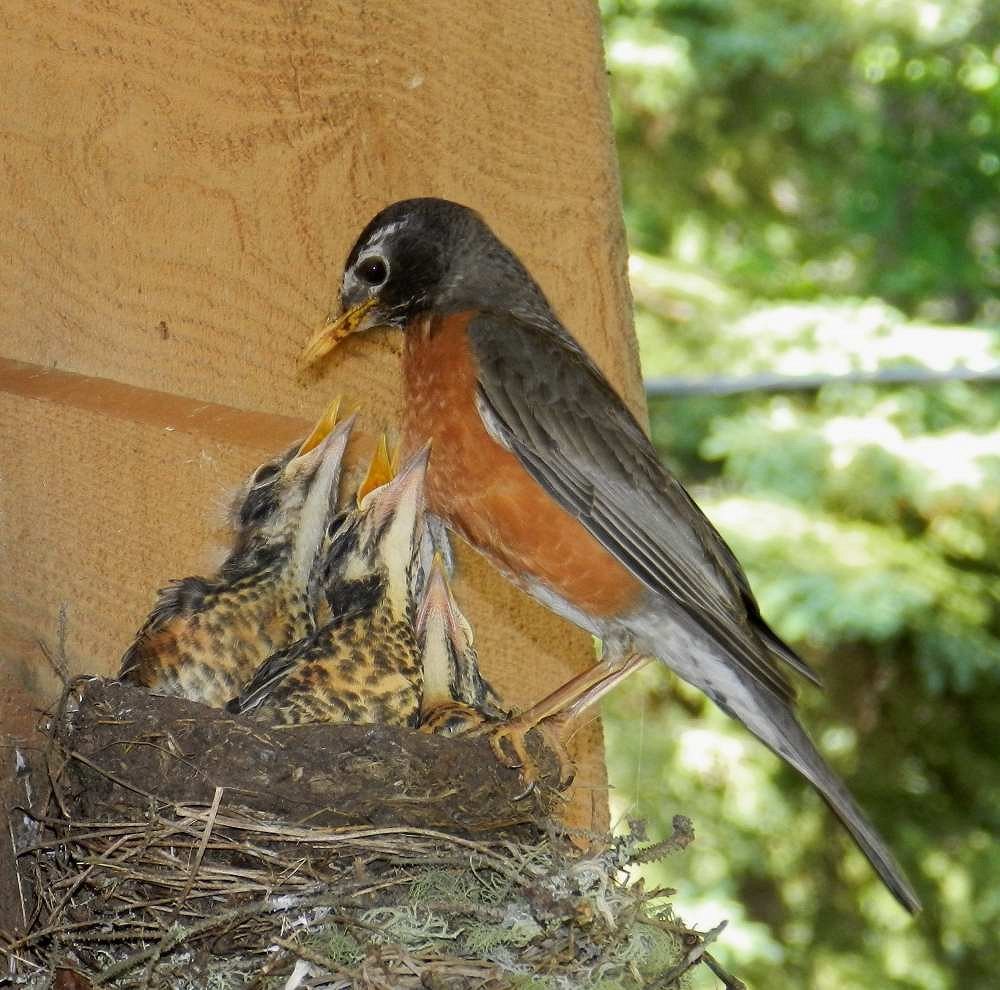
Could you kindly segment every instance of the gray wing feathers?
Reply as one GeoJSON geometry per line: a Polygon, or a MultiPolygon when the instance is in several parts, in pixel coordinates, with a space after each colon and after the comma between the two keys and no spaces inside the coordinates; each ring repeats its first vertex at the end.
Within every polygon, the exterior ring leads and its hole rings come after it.
{"type": "Polygon", "coordinates": [[[774,659],[780,659],[817,684],[819,680],[806,664],[769,629],[759,613],[743,571],[724,541],[679,483],[662,468],[648,438],[592,362],[558,325],[529,325],[509,315],[482,313],[469,324],[470,343],[479,368],[477,406],[490,434],[514,453],[533,477],[651,590],[675,600],[755,678],[784,700],[795,694],[774,659]]]}
{"type": "Polygon", "coordinates": [[[275,688],[302,659],[304,647],[309,641],[300,640],[289,647],[272,655],[262,663],[237,698],[232,699],[227,703],[226,710],[232,714],[245,714],[256,710],[271,694],[275,688]]]}

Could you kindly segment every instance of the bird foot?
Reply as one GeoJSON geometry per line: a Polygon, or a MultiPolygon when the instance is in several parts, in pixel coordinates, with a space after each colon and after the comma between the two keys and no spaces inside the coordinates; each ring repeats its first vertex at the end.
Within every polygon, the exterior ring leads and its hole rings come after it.
{"type": "Polygon", "coordinates": [[[483,725],[473,730],[470,735],[486,736],[497,759],[503,766],[518,770],[526,789],[514,799],[520,800],[541,789],[542,775],[537,762],[528,751],[527,738],[529,732],[536,729],[541,736],[546,748],[555,760],[558,772],[556,790],[560,793],[570,786],[575,776],[575,764],[568,752],[562,738],[563,728],[562,719],[551,718],[541,721],[515,716],[502,722],[483,725]]]}
{"type": "Polygon", "coordinates": [[[419,731],[429,734],[437,734],[447,736],[463,735],[496,724],[496,720],[477,709],[459,702],[442,702],[434,707],[423,717],[419,726],[419,731]]]}

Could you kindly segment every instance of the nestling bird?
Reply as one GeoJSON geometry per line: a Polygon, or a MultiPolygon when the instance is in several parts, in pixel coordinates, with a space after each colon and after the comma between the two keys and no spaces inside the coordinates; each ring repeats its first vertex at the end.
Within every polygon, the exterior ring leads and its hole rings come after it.
{"type": "Polygon", "coordinates": [[[420,727],[422,731],[445,735],[457,735],[509,718],[494,688],[481,676],[472,628],[460,610],[451,591],[441,555],[435,552],[416,618],[416,630],[421,656],[423,683],[420,711],[420,727]]]}
{"type": "MultiPolygon", "coordinates": [[[[387,435],[382,434],[377,442],[364,477],[354,492],[353,505],[359,507],[369,493],[391,482],[398,472],[399,458],[398,446],[390,452],[387,435]]],[[[316,630],[334,618],[326,592],[326,583],[334,567],[330,553],[330,546],[348,512],[346,508],[344,511],[332,517],[320,548],[319,564],[314,570],[315,579],[314,598],[316,602],[316,630]]],[[[418,568],[413,568],[413,582],[422,581],[418,568]]],[[[415,583],[414,594],[418,593],[415,583]]]]}
{"type": "Polygon", "coordinates": [[[353,417],[336,426],[337,403],[331,404],[308,438],[254,470],[232,505],[235,537],[231,551],[214,578],[187,577],[161,590],[158,601],[122,660],[119,678],[159,694],[181,697],[222,708],[242,687],[266,657],[300,639],[314,629],[317,554],[335,506],[342,459],[353,424],[353,417]]]}
{"type": "Polygon", "coordinates": [[[523,763],[523,735],[531,726],[600,691],[600,684],[656,657],[703,692],[809,780],[838,815],[891,892],[910,912],[919,909],[919,900],[881,837],[819,754],[795,716],[787,668],[815,682],[811,669],[766,625],[737,558],[677,480],[664,469],[641,427],[595,364],[557,318],[539,286],[518,259],[471,209],[443,199],[416,199],[396,203],[376,215],[359,236],[346,261],[340,293],[342,315],[330,321],[307,346],[304,359],[313,363],[347,335],[383,325],[404,330],[403,372],[405,395],[404,451],[432,439],[436,456],[427,478],[428,508],[444,519],[520,587],[603,641],[602,660],[543,704],[516,718],[502,731],[523,763]]]}
{"type": "Polygon", "coordinates": [[[233,713],[260,712],[280,724],[329,723],[380,723],[415,726],[419,720],[422,671],[414,629],[416,606],[412,576],[418,562],[424,511],[424,482],[429,448],[417,452],[391,481],[362,495],[359,505],[333,521],[320,578],[333,618],[311,634],[265,661],[237,698],[226,707],[233,713]]]}

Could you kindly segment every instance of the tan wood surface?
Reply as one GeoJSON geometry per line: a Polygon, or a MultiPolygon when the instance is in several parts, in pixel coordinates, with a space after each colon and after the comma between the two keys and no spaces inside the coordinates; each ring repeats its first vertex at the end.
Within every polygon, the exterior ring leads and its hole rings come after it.
{"type": "MultiPolygon", "coordinates": [[[[162,582],[212,568],[211,541],[228,493],[257,462],[296,435],[334,392],[359,405],[368,435],[399,420],[398,340],[384,334],[353,342],[306,380],[297,371],[299,348],[334,304],[341,263],[362,222],[385,203],[410,195],[443,195],[475,206],[527,262],[567,322],[629,399],[642,403],[625,278],[625,252],[596,5],[578,0],[473,5],[460,0],[398,0],[376,3],[257,0],[175,4],[151,0],[9,0],[0,7],[0,152],[0,441],[0,729],[24,729],[55,683],[35,643],[63,641],[71,669],[111,671],[162,582]]],[[[593,660],[590,641],[518,594],[465,551],[457,592],[476,627],[487,672],[516,704],[525,704],[593,660]]],[[[574,821],[599,825],[606,820],[598,731],[587,731],[574,821]]]]}

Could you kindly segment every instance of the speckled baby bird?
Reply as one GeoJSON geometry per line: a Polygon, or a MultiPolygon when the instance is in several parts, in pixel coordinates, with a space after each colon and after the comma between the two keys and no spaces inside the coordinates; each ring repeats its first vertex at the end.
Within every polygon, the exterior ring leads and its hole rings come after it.
{"type": "Polygon", "coordinates": [[[416,607],[412,576],[418,563],[423,524],[424,501],[423,488],[429,448],[423,448],[389,482],[368,492],[363,486],[359,505],[334,521],[322,575],[332,619],[308,637],[265,661],[240,696],[227,706],[232,713],[256,712],[278,724],[331,723],[381,723],[416,726],[419,720],[423,672],[414,630],[416,607]]]}
{"type": "Polygon", "coordinates": [[[448,735],[458,735],[478,727],[506,719],[509,713],[502,708],[500,698],[481,674],[471,626],[460,610],[451,591],[441,554],[435,552],[417,616],[416,629],[421,655],[423,686],[420,713],[420,731],[448,735]]]}
{"type": "Polygon", "coordinates": [[[318,552],[335,508],[342,459],[353,424],[353,417],[336,426],[338,403],[332,403],[307,439],[256,468],[233,503],[234,543],[231,551],[214,578],[190,577],[174,582],[160,592],[159,599],[122,660],[119,678],[159,694],[180,697],[220,708],[239,691],[265,658],[309,634],[315,627],[315,571],[319,565],[318,552]]]}
{"type": "MultiPolygon", "coordinates": [[[[325,583],[329,574],[334,571],[330,547],[350,509],[345,510],[331,518],[320,548],[320,565],[314,569],[314,579],[313,598],[316,603],[316,629],[321,628],[335,617],[329,603],[325,583]]],[[[390,451],[387,435],[382,434],[370,459],[365,476],[357,488],[351,504],[359,508],[369,493],[391,482],[398,472],[399,460],[399,448],[390,451]]],[[[422,589],[421,567],[413,567],[412,580],[419,583],[422,589]]]]}

